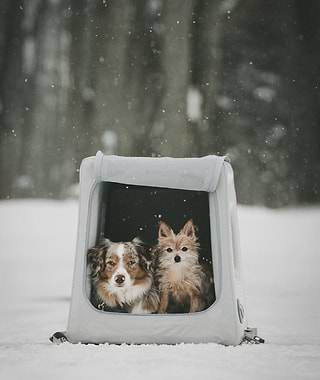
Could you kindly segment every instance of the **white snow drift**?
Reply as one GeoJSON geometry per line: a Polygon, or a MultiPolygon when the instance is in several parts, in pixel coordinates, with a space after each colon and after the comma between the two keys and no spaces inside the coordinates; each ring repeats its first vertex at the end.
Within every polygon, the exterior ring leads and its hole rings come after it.
{"type": "Polygon", "coordinates": [[[0,301],[0,379],[40,379],[73,378],[82,379],[99,378],[179,379],[314,379],[320,378],[320,306],[319,302],[320,286],[320,208],[303,208],[274,211],[258,208],[240,207],[239,213],[248,315],[250,326],[258,326],[260,335],[268,342],[264,345],[252,346],[226,347],[214,344],[159,346],[72,345],[67,343],[57,346],[51,344],[48,339],[51,333],[65,328],[67,321],[72,280],[77,218],[77,203],[69,201],[64,202],[48,201],[1,201],[0,206],[0,301]]]}

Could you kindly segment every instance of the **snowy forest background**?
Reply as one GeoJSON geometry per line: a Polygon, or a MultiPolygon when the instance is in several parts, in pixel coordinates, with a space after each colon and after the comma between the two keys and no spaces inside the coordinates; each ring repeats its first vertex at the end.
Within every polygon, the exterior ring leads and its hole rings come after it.
{"type": "Polygon", "coordinates": [[[208,154],[229,154],[234,168],[239,201],[248,204],[262,204],[273,207],[319,202],[320,166],[320,22],[320,2],[316,0],[130,0],[0,0],[0,198],[27,197],[63,198],[70,195],[72,185],[78,181],[78,170],[82,159],[101,150],[108,154],[148,156],[200,156],[208,154]]]}

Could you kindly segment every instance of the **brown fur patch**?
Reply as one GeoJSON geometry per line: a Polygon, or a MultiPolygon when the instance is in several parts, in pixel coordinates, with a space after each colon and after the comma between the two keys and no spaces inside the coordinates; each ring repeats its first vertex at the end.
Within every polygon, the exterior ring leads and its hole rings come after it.
{"type": "Polygon", "coordinates": [[[142,244],[137,238],[131,242],[119,243],[113,243],[107,240],[96,247],[94,247],[88,251],[88,261],[91,271],[91,300],[94,300],[94,305],[99,308],[100,304],[105,304],[107,308],[126,308],[128,312],[133,308],[135,300],[138,303],[142,301],[145,308],[151,312],[156,312],[159,302],[159,297],[154,283],[152,271],[146,265],[147,260],[142,256],[143,247],[137,244],[142,244]],[[131,286],[131,293],[127,290],[127,302],[123,291],[120,296],[113,288],[117,286],[112,279],[119,267],[120,259],[118,251],[120,243],[124,245],[124,251],[122,257],[123,267],[133,281],[133,285],[129,283],[128,288],[129,290],[131,286]],[[135,294],[132,290],[132,286],[138,286],[141,290],[133,299],[130,294],[135,294]]]}

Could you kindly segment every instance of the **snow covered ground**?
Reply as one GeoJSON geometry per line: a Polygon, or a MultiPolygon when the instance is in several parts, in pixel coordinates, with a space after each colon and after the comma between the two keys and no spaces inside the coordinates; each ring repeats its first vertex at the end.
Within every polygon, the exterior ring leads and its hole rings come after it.
{"type": "Polygon", "coordinates": [[[77,203],[73,201],[4,201],[0,202],[0,379],[44,379],[71,378],[84,379],[100,377],[110,379],[201,379],[320,379],[320,207],[277,210],[269,210],[261,208],[240,207],[239,214],[248,312],[250,325],[259,327],[259,334],[266,339],[266,345],[225,347],[214,344],[166,346],[154,346],[72,345],[67,343],[57,346],[50,343],[48,339],[52,332],[65,329],[67,321],[73,269],[77,218],[77,203]]]}

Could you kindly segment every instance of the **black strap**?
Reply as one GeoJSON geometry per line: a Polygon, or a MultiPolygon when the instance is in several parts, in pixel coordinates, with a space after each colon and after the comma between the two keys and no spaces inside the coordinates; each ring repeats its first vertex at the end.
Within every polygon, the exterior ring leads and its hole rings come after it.
{"type": "Polygon", "coordinates": [[[52,343],[57,344],[62,344],[60,343],[68,342],[68,340],[65,334],[65,332],[56,332],[49,338],[52,343]]]}

